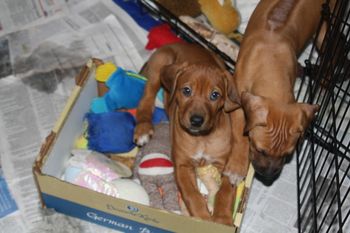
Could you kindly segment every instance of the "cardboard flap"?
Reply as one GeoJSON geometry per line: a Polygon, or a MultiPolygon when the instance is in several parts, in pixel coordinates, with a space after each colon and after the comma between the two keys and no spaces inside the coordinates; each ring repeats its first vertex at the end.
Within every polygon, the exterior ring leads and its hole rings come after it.
{"type": "Polygon", "coordinates": [[[80,73],[75,77],[75,81],[76,85],[82,87],[87,79],[90,71],[93,67],[94,66],[98,66],[103,64],[105,63],[101,60],[97,58],[92,58],[85,64],[80,71],[80,73]]]}
{"type": "Polygon", "coordinates": [[[54,141],[56,137],[56,133],[52,131],[51,132],[47,137],[46,137],[44,142],[41,147],[38,155],[35,161],[34,165],[34,169],[39,172],[41,172],[41,168],[43,163],[43,161],[45,157],[48,153],[49,150],[53,144],[54,141]]]}

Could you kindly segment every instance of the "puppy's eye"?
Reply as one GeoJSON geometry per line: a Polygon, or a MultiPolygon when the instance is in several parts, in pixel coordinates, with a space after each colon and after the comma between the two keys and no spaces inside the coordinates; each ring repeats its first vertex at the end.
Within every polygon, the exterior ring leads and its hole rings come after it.
{"type": "Polygon", "coordinates": [[[213,91],[210,95],[210,100],[214,101],[218,99],[220,97],[220,93],[217,91],[213,91]]]}
{"type": "Polygon", "coordinates": [[[185,88],[182,88],[182,92],[184,96],[188,97],[191,96],[192,92],[191,88],[187,87],[183,87],[185,88]]]}

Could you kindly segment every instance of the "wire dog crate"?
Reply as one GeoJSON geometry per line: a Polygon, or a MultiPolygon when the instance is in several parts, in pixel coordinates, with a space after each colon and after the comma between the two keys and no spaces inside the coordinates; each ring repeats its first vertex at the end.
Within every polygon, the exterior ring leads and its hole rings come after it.
{"type": "Polygon", "coordinates": [[[305,76],[302,80],[298,97],[300,101],[319,104],[321,108],[313,124],[309,129],[305,141],[300,144],[297,150],[297,167],[299,220],[298,222],[299,232],[326,233],[346,233],[350,232],[350,134],[350,84],[349,80],[350,74],[350,24],[350,2],[346,0],[337,0],[334,8],[330,7],[329,3],[323,5],[321,22],[319,28],[321,28],[322,23],[326,23],[327,31],[322,46],[317,50],[314,41],[310,56],[305,62],[305,76]]]}
{"type": "Polygon", "coordinates": [[[176,17],[176,16],[156,1],[150,0],[140,0],[140,3],[152,14],[157,18],[169,24],[175,32],[178,35],[185,40],[191,42],[197,43],[219,55],[224,61],[228,70],[231,72],[234,72],[234,67],[237,62],[232,59],[226,54],[218,49],[215,45],[208,41],[187,25],[176,17]]]}
{"type": "MultiPolygon", "coordinates": [[[[322,16],[317,36],[320,32],[322,23],[326,22],[327,31],[321,48],[316,49],[316,38],[313,44],[309,57],[305,62],[304,70],[301,81],[295,87],[297,99],[301,102],[316,103],[321,106],[319,113],[306,134],[305,139],[299,143],[296,154],[297,164],[298,206],[298,228],[300,233],[350,233],[350,121],[350,0],[336,0],[335,7],[331,8],[328,0],[323,6],[322,16]]],[[[170,24],[176,33],[188,41],[198,43],[220,55],[224,60],[229,70],[234,73],[235,62],[177,18],[170,12],[154,1],[140,0],[141,4],[158,18],[170,24]]]]}

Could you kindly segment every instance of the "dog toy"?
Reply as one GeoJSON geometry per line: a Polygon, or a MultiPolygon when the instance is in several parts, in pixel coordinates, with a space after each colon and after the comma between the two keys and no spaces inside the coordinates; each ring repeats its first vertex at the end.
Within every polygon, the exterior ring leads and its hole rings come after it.
{"type": "Polygon", "coordinates": [[[88,138],[87,140],[88,134],[88,123],[86,119],[84,120],[83,121],[82,130],[82,134],[78,136],[74,143],[74,148],[77,149],[88,149],[88,138]]]}
{"type": "Polygon", "coordinates": [[[131,151],[135,146],[133,142],[133,135],[135,124],[135,119],[130,113],[126,112],[109,112],[105,113],[88,113],[84,116],[88,124],[87,131],[88,148],[102,153],[122,153],[131,151]]]}
{"type": "Polygon", "coordinates": [[[183,16],[187,16],[196,17],[201,14],[205,16],[214,29],[223,34],[231,38],[236,38],[239,42],[241,39],[241,35],[236,32],[241,20],[240,15],[234,4],[234,0],[200,0],[192,1],[194,0],[180,1],[166,1],[157,0],[161,4],[171,12],[178,17],[183,16]],[[191,9],[196,9],[192,14],[181,10],[182,8],[188,8],[189,4],[193,5],[191,9]]]}
{"type": "MultiPolygon", "coordinates": [[[[123,110],[115,112],[99,113],[100,114],[92,113],[87,113],[83,123],[83,131],[74,142],[74,148],[79,149],[93,149],[103,153],[122,154],[120,160],[125,161],[129,167],[133,164],[133,157],[128,155],[136,148],[132,142],[132,137],[135,121],[129,116],[135,117],[132,110],[123,110]]],[[[168,117],[164,109],[155,106],[153,113],[152,123],[157,124],[161,122],[168,122],[168,117]]],[[[117,155],[114,159],[118,159],[117,155]]]]}
{"type": "MultiPolygon", "coordinates": [[[[90,108],[93,113],[103,113],[118,110],[124,109],[129,110],[136,108],[143,94],[144,89],[147,79],[144,77],[134,72],[125,70],[120,67],[118,67],[111,63],[106,63],[97,67],[95,74],[95,78],[98,84],[98,97],[93,99],[90,108]]],[[[161,89],[157,94],[156,103],[159,108],[163,108],[163,90],[161,89]]]]}
{"type": "Polygon", "coordinates": [[[95,73],[95,78],[97,82],[98,86],[98,96],[101,97],[109,91],[108,87],[106,86],[106,82],[112,73],[114,73],[117,69],[117,67],[112,63],[107,63],[97,66],[95,73]]]}
{"type": "Polygon", "coordinates": [[[77,173],[74,169],[78,169],[79,171],[83,171],[91,173],[96,176],[108,182],[115,179],[125,177],[130,177],[132,174],[130,169],[124,165],[120,163],[111,161],[108,157],[98,152],[90,150],[79,149],[75,149],[71,151],[72,157],[68,160],[67,164],[67,168],[65,174],[65,180],[72,180],[76,177],[77,173]],[[73,170],[68,170],[73,168],[73,170]]]}
{"type": "Polygon", "coordinates": [[[76,149],[71,151],[72,155],[67,162],[66,168],[63,176],[65,181],[108,195],[147,205],[149,205],[149,200],[148,195],[141,185],[138,184],[130,179],[124,179],[132,176],[131,170],[126,166],[121,163],[113,161],[104,155],[95,151],[76,149]]]}
{"type": "MultiPolygon", "coordinates": [[[[196,168],[196,173],[198,178],[197,183],[201,193],[207,196],[207,205],[210,212],[212,213],[214,208],[215,196],[219,189],[221,184],[221,176],[217,169],[217,168],[210,164],[209,165],[196,168]]],[[[237,186],[236,193],[236,197],[234,202],[233,211],[233,216],[232,214],[233,219],[234,219],[238,210],[238,208],[241,203],[245,187],[245,182],[243,181],[237,186]]]]}
{"type": "MultiPolygon", "coordinates": [[[[201,194],[207,199],[208,210],[212,213],[214,208],[215,196],[219,189],[221,184],[221,176],[216,167],[210,164],[208,165],[196,168],[197,181],[197,185],[199,189],[201,194]]],[[[236,194],[236,198],[234,202],[233,210],[233,214],[232,216],[234,220],[239,206],[242,200],[243,192],[244,194],[245,183],[243,180],[237,187],[236,194]]],[[[189,213],[184,203],[180,198],[180,205],[181,211],[184,215],[189,216],[189,213]]]]}
{"type": "Polygon", "coordinates": [[[150,142],[141,148],[136,157],[134,171],[134,177],[140,180],[141,185],[145,188],[150,198],[150,206],[174,212],[180,212],[180,209],[178,201],[178,192],[174,176],[174,169],[173,164],[170,158],[171,149],[170,140],[169,123],[159,123],[161,124],[155,125],[154,134],[150,142]]]}
{"type": "Polygon", "coordinates": [[[240,16],[238,11],[233,5],[232,0],[198,0],[201,8],[202,13],[208,18],[208,20],[213,27],[220,32],[226,35],[233,33],[238,27],[240,23],[240,16]]]}
{"type": "MultiPolygon", "coordinates": [[[[209,211],[212,213],[214,208],[215,196],[219,189],[221,184],[221,176],[217,169],[217,168],[210,164],[209,165],[198,167],[196,168],[197,186],[200,192],[207,201],[207,206],[209,211]]],[[[190,215],[185,204],[181,198],[180,200],[180,206],[182,214],[186,216],[190,216],[190,215]]]]}
{"type": "Polygon", "coordinates": [[[162,24],[157,26],[156,26],[149,31],[148,38],[148,44],[147,42],[145,49],[150,50],[155,49],[167,44],[182,42],[183,41],[181,38],[177,37],[175,33],[171,31],[171,27],[167,24],[162,24]]]}
{"type": "Polygon", "coordinates": [[[112,160],[120,162],[127,166],[132,170],[133,170],[134,165],[136,157],[137,152],[138,154],[139,148],[140,147],[134,147],[131,151],[124,153],[111,153],[107,154],[110,158],[112,160]]]}
{"type": "Polygon", "coordinates": [[[108,112],[124,108],[129,109],[136,108],[143,94],[146,78],[142,77],[142,76],[132,72],[123,70],[120,66],[107,78],[100,78],[100,82],[106,79],[105,84],[108,90],[103,96],[94,98],[91,104],[91,111],[95,113],[99,113],[108,112]]]}
{"type": "Polygon", "coordinates": [[[210,212],[212,212],[214,208],[214,206],[215,196],[220,187],[221,183],[221,176],[217,169],[217,168],[210,164],[205,166],[199,167],[196,168],[196,172],[198,179],[199,187],[201,187],[201,183],[203,183],[204,187],[204,192],[202,188],[202,193],[206,193],[207,199],[207,205],[210,212]]]}
{"type": "Polygon", "coordinates": [[[116,187],[118,190],[119,194],[118,198],[119,198],[149,206],[150,204],[149,197],[145,189],[138,183],[131,179],[116,179],[111,182],[115,188],[116,187]]]}

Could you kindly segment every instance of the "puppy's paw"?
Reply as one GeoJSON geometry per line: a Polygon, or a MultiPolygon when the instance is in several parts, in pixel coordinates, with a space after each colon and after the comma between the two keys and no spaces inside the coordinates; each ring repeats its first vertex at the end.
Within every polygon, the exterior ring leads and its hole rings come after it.
{"type": "Polygon", "coordinates": [[[232,172],[224,171],[223,174],[224,175],[228,177],[231,184],[236,186],[242,182],[245,177],[232,172]]]}
{"type": "Polygon", "coordinates": [[[194,217],[198,218],[202,220],[209,221],[213,222],[215,220],[211,217],[213,216],[210,216],[210,213],[209,215],[195,216],[191,216],[194,217]]]}
{"type": "Polygon", "coordinates": [[[135,141],[138,146],[143,146],[147,144],[150,140],[151,139],[151,135],[147,134],[143,134],[145,135],[142,135],[135,140],[137,141],[135,141]]]}
{"type": "Polygon", "coordinates": [[[233,220],[232,216],[228,216],[216,215],[218,216],[213,216],[213,220],[215,223],[219,223],[230,226],[233,226],[233,220]]]}
{"type": "Polygon", "coordinates": [[[154,132],[152,124],[147,122],[144,123],[140,123],[136,125],[134,132],[134,141],[138,146],[142,146],[148,143],[150,140],[154,132]]]}

